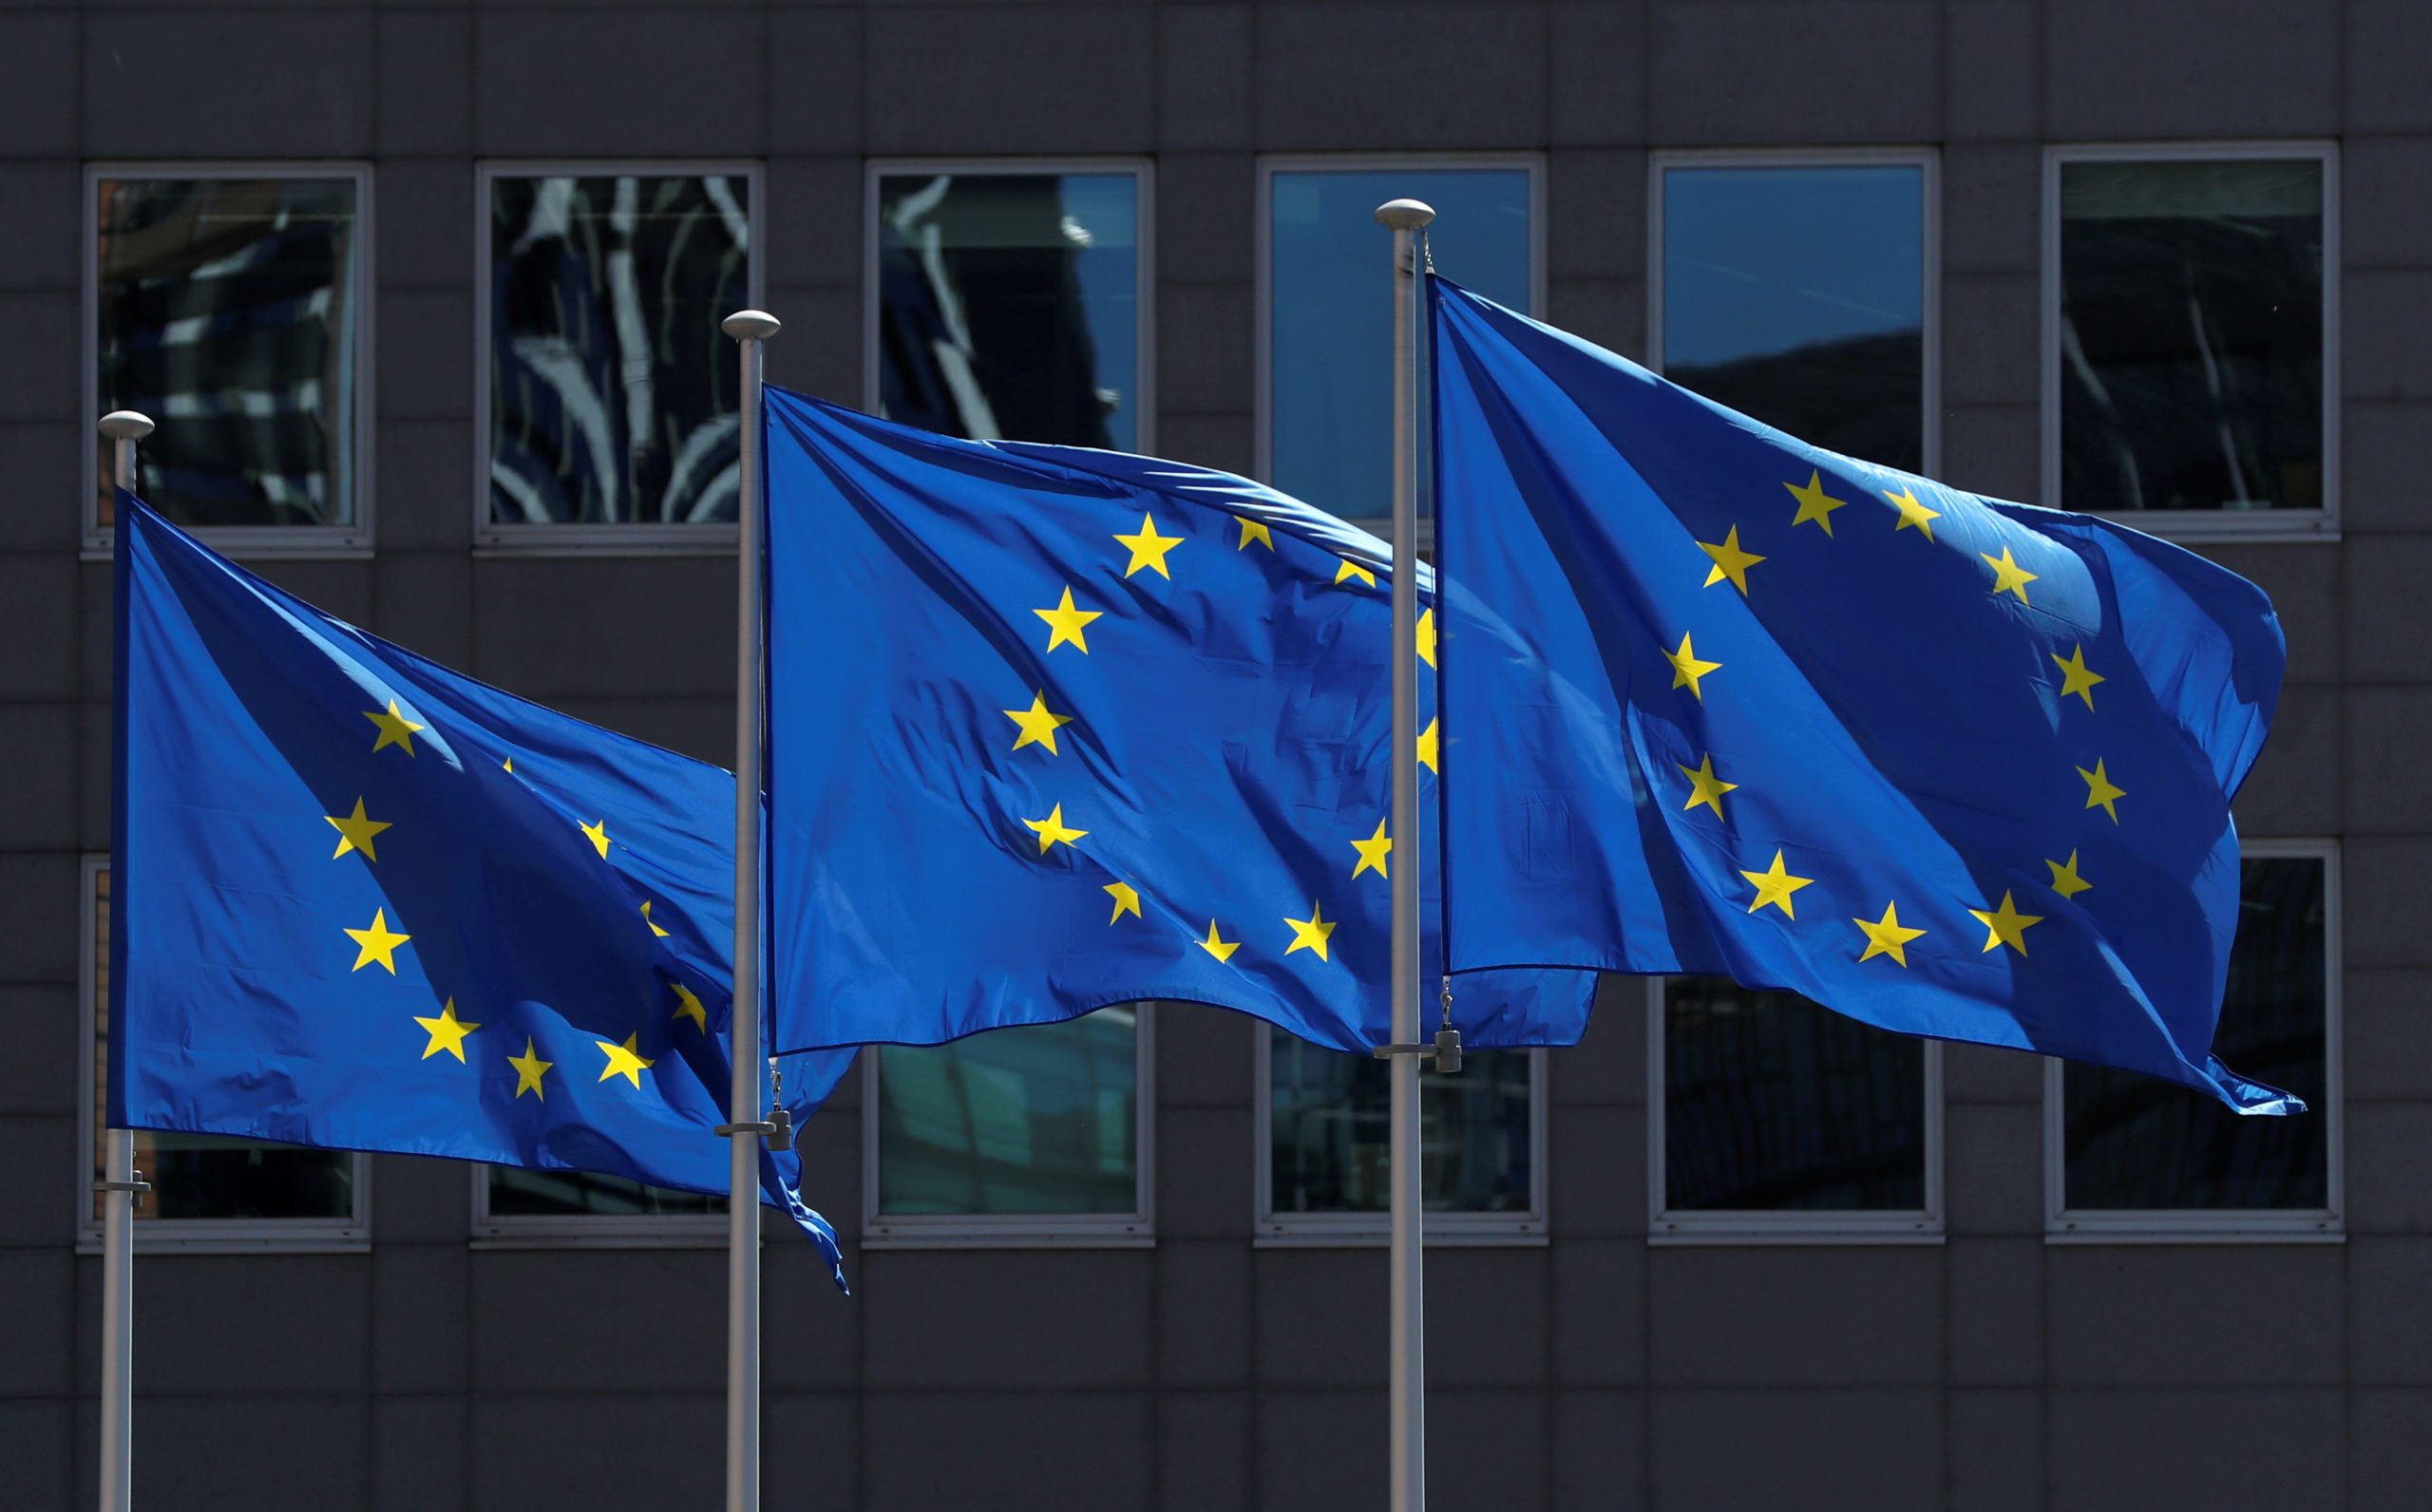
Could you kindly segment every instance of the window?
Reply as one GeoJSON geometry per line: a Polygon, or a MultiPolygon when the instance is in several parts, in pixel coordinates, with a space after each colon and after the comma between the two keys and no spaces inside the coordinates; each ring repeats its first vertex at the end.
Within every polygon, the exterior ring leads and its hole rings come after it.
{"type": "Polygon", "coordinates": [[[2214,1050],[2233,1069],[2303,1096],[2310,1111],[2285,1118],[2238,1116],[2203,1094],[2129,1071],[2049,1061],[2045,1113],[2051,1236],[2069,1238],[2313,1238],[2338,1235],[2342,1204],[2337,942],[2337,851],[2328,843],[2250,841],[2244,846],[2240,916],[2214,1050]]]}
{"type": "Polygon", "coordinates": [[[597,1173],[479,1164],[472,1168],[474,1203],[472,1230],[476,1243],[487,1247],[572,1244],[627,1247],[724,1243],[728,1234],[728,1202],[723,1197],[651,1186],[632,1179],[597,1173]]]}
{"type": "Polygon", "coordinates": [[[1436,268],[1465,287],[1528,314],[1542,309],[1541,176],[1535,158],[1461,160],[1285,159],[1262,162],[1257,472],[1276,488],[1344,518],[1373,520],[1391,517],[1393,350],[1391,236],[1373,217],[1377,207],[1393,198],[1419,198],[1438,212],[1427,234],[1436,268]]]}
{"type": "Polygon", "coordinates": [[[478,453],[478,538],[487,543],[542,547],[731,546],[739,490],[740,380],[735,345],[719,328],[726,315],[758,303],[758,169],[746,165],[645,169],[488,164],[477,176],[483,244],[479,260],[477,409],[486,441],[478,453]]]}
{"type": "Polygon", "coordinates": [[[1149,294],[1154,284],[1143,227],[1152,222],[1147,167],[1110,163],[1024,163],[1000,161],[977,163],[877,163],[869,171],[864,401],[890,419],[951,436],[1025,441],[1144,452],[1153,444],[1149,294]]]}
{"type": "Polygon", "coordinates": [[[1937,463],[1938,366],[1935,161],[1929,153],[1872,151],[1817,157],[1748,152],[1658,154],[1650,177],[1650,365],[1686,387],[1820,447],[1912,472],[1930,473],[1937,463]]]}
{"type": "Polygon", "coordinates": [[[2049,149],[2045,166],[2042,404],[2044,501],[2060,508],[2135,515],[2138,524],[2184,536],[2328,530],[2337,516],[2336,279],[2335,149],[2327,144],[2049,149]]]}
{"type": "Polygon", "coordinates": [[[1650,982],[1651,1170],[1652,1234],[1655,1238],[1746,1242],[1789,1238],[1846,1241],[1938,1237],[1941,1230],[1941,1047],[1845,1018],[1793,993],[1745,989],[1722,978],[1671,977],[1650,982]]]}
{"type": "MultiPolygon", "coordinates": [[[[94,406],[88,420],[119,407],[143,411],[158,426],[140,448],[139,492],[166,517],[237,550],[259,553],[367,549],[370,543],[370,172],[359,165],[94,165],[86,174],[86,396],[94,406]]],[[[87,550],[106,553],[114,510],[110,444],[88,428],[85,534],[87,550]]]]}
{"type": "MultiPolygon", "coordinates": [[[[136,1175],[154,1188],[134,1197],[135,1237],[139,1247],[308,1250],[351,1249],[365,1246],[369,1236],[369,1159],[365,1155],[209,1135],[136,1129],[133,1136],[136,1175]]],[[[89,1031],[83,1040],[84,1133],[94,1181],[103,1180],[104,1087],[109,1023],[110,870],[107,857],[89,857],[83,866],[82,1001],[89,1031]]],[[[104,1198],[87,1184],[79,1194],[79,1248],[99,1249],[104,1198]]]]}
{"type": "MultiPolygon", "coordinates": [[[[1388,1238],[1390,1106],[1388,1067],[1378,1059],[1320,1048],[1260,1021],[1259,1073],[1263,1095],[1258,1126],[1258,1236],[1266,1243],[1384,1243],[1388,1238]]],[[[1421,1135],[1426,1236],[1431,1243],[1541,1242],[1545,1233],[1544,1122],[1537,1088],[1544,1052],[1485,1049],[1467,1052],[1461,1071],[1448,1076],[1421,1068],[1421,1135]]]]}
{"type": "Polygon", "coordinates": [[[1153,1232],[1150,1183],[1152,1041],[1150,1005],[1112,1006],[1067,1022],[991,1030],[938,1047],[882,1046],[864,1056],[864,1245],[938,1244],[1148,1244],[1153,1232]]]}

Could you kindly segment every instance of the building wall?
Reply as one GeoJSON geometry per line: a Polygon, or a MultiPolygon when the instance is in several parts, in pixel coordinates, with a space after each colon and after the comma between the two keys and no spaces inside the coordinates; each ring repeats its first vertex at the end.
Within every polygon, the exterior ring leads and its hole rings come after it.
{"type": "MultiPolygon", "coordinates": [[[[270,562],[263,571],[328,610],[513,690],[704,758],[732,755],[732,559],[475,557],[472,548],[474,162],[492,158],[765,160],[771,381],[858,400],[863,160],[902,154],[1147,154],[1156,161],[1159,451],[1244,472],[1252,465],[1254,164],[1264,152],[1524,148],[1547,153],[1550,319],[1626,353],[1644,347],[1646,153],[1654,146],[1922,143],[1941,148],[1944,477],[1994,496],[2036,499],[2041,146],[2083,140],[2337,138],[2342,158],[2344,530],[2338,540],[2208,549],[2272,593],[2292,649],[2277,731],[2238,807],[2248,833],[2343,840],[2347,1214],[2345,1243],[2060,1246],[2043,1238],[2039,1064],[1955,1046],[1947,1064],[1948,1242],[1896,1246],[1650,1247],[1646,1240],[1644,1029],[1637,992],[1613,993],[1583,1047],[1550,1057],[1551,1243],[1430,1254],[1431,1478],[1439,1507],[2159,1507],[2249,1500],[2357,1509],[2432,1505],[2432,933],[2421,922],[2432,891],[2432,681],[2422,588],[2432,558],[2422,445],[2432,427],[2432,8],[2414,0],[1628,0],[1624,3],[377,5],[25,7],[0,13],[0,1501],[31,1507],[89,1503],[94,1476],[100,1262],[75,1254],[78,854],[108,847],[110,578],[78,555],[80,163],[116,159],[363,159],[376,164],[378,550],[370,559],[270,562]]],[[[1252,1026],[1188,1007],[1167,1011],[1157,1038],[1157,1244],[1151,1250],[861,1252],[857,1082],[808,1129],[813,1199],[845,1228],[857,1296],[840,1300],[789,1238],[768,1252],[770,1505],[1352,1508],[1383,1503],[1385,1275],[1382,1250],[1252,1246],[1252,1026]]],[[[721,1484],[724,1288],[717,1251],[472,1250],[461,1167],[379,1157],[369,1254],[146,1257],[138,1262],[137,1503],[148,1507],[706,1506],[721,1484]]]]}

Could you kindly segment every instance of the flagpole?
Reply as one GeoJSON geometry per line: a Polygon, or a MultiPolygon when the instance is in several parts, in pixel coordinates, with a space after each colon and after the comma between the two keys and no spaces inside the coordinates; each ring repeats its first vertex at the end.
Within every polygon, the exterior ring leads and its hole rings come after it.
{"type": "Polygon", "coordinates": [[[1417,232],[1435,217],[1431,206],[1402,198],[1378,207],[1375,218],[1394,232],[1395,285],[1392,624],[1392,835],[1400,852],[1390,873],[1391,947],[1390,1144],[1391,1512],[1423,1512],[1425,1504],[1424,1321],[1421,1155],[1419,1141],[1419,972],[1416,678],[1416,346],[1417,232]]]}
{"type": "Polygon", "coordinates": [[[758,922],[760,898],[763,664],[762,652],[763,344],[780,331],[780,321],[763,312],[748,310],[727,316],[720,329],[738,342],[741,368],[738,524],[738,583],[734,967],[731,1042],[732,1078],[728,1125],[720,1127],[731,1143],[727,1512],[758,1512],[760,1504],[761,1316],[759,1153],[770,1125],[757,1122],[762,1100],[758,922]]]}
{"type": "MultiPolygon", "coordinates": [[[[132,1223],[134,1196],[147,1187],[135,1177],[131,1129],[110,1125],[104,1129],[104,1172],[95,1188],[104,1195],[103,1322],[99,1438],[100,1447],[99,1505],[103,1512],[127,1512],[131,1505],[132,1318],[132,1223]]],[[[156,428],[147,416],[130,410],[115,410],[101,418],[98,430],[113,444],[112,478],[115,487],[132,494],[137,488],[136,444],[156,428]]],[[[104,1106],[99,1115],[105,1121],[110,1110],[104,1106]]]]}

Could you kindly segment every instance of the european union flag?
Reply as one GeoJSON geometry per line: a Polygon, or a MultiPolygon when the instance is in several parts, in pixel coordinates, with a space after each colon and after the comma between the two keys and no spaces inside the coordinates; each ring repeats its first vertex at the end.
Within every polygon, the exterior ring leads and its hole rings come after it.
{"type": "MultiPolygon", "coordinates": [[[[791,1049],[869,1042],[937,1043],[985,1029],[1066,1019],[1118,1001],[1187,999],[1250,1012],[1320,1045],[1360,1053],[1388,1040],[1389,874],[1409,853],[1390,832],[1389,555],[1376,539],[1243,478],[1116,453],[940,438],[774,388],[768,389],[770,863],[774,1043],[791,1049]]],[[[1482,1048],[1572,1043],[1584,1025],[1592,975],[1521,972],[1468,981],[1454,994],[1454,1025],[1482,1048]]],[[[1432,770],[1438,734],[1423,708],[1417,759],[1432,770]]],[[[1412,654],[1434,660],[1434,621],[1423,617],[1412,654]]]]}
{"type": "MultiPolygon", "coordinates": [[[[233,565],[122,494],[117,518],[117,799],[108,1084],[114,1123],[130,1125],[603,1173],[710,1194],[729,1191],[730,1146],[712,1130],[729,1119],[734,784],[731,774],[511,697],[339,622],[233,565]]],[[[763,1152],[763,1200],[785,1208],[836,1264],[833,1232],[797,1195],[798,1156],[763,1152]]],[[[803,1115],[826,1094],[847,1058],[811,1057],[788,1080],[803,1115]]]]}
{"type": "Polygon", "coordinates": [[[2002,502],[1813,447],[1664,382],[1629,362],[1435,279],[1432,291],[1439,564],[1445,587],[1447,886],[1456,971],[1528,960],[1643,973],[1706,972],[1798,992],[1853,1018],[1903,1032],[2011,1047],[2139,1070],[2214,1092],[2243,1112],[2293,1111],[2296,1099],[2236,1076],[2209,1055],[2236,921],[2240,867],[2229,803],[2262,747],[2279,687],[2286,647],[2267,598],[2255,586],[2183,550],[2100,520],[2002,502]]]}

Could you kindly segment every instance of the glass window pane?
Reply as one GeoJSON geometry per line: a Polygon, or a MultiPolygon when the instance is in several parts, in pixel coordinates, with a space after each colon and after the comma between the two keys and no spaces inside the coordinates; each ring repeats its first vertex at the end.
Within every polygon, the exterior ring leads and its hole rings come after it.
{"type": "Polygon", "coordinates": [[[731,522],[735,517],[739,463],[738,372],[721,319],[750,303],[750,182],[741,175],[493,178],[489,224],[490,511],[494,523],[731,522]]]}
{"type": "Polygon", "coordinates": [[[1069,1022],[993,1030],[940,1047],[882,1047],[879,1050],[879,1210],[887,1215],[1129,1214],[1137,1211],[1136,1009],[1117,1005],[1069,1022]]]}
{"type": "Polygon", "coordinates": [[[1673,381],[1814,444],[1898,468],[1920,470],[1924,453],[1924,169],[1915,165],[1668,167],[1663,176],[1662,369],[1673,381]]]}
{"type": "Polygon", "coordinates": [[[2060,167],[2062,505],[2078,510],[2321,508],[2324,504],[2323,286],[2324,166],[2317,159],[2236,161],[2072,161],[2060,167]]]}
{"type": "Polygon", "coordinates": [[[1725,979],[1675,977],[1664,983],[1664,1210],[1907,1211],[1925,1207],[1924,1041],[1862,1025],[1792,993],[1744,989],[1725,979]]]}
{"type": "Polygon", "coordinates": [[[1270,179],[1269,373],[1270,479],[1275,487],[1345,518],[1377,519],[1391,515],[1392,293],[1389,235],[1373,217],[1378,206],[1396,197],[1419,198],[1439,213],[1428,233],[1436,268],[1465,287],[1515,310],[1530,313],[1530,175],[1523,169],[1404,169],[1278,171],[1270,179]]]}
{"type": "MultiPolygon", "coordinates": [[[[136,1219],[348,1219],[354,1214],[354,1158],[350,1152],[310,1148],[211,1135],[139,1130],[132,1137],[137,1179],[151,1182],[152,1190],[136,1194],[131,1204],[136,1219]]],[[[96,870],[90,905],[93,910],[94,1124],[91,1153],[94,1180],[104,1178],[104,1122],[109,1011],[110,873],[106,867],[96,870]]],[[[103,1196],[91,1196],[93,1219],[102,1219],[103,1196]]]]}
{"type": "MultiPolygon", "coordinates": [[[[360,346],[356,185],[352,179],[109,179],[97,183],[97,415],[119,407],[142,410],[158,426],[139,449],[141,493],[168,518],[190,527],[344,525],[354,519],[356,355],[360,346]]],[[[112,520],[110,443],[101,439],[96,471],[99,522],[112,520]]]]}
{"type": "Polygon", "coordinates": [[[1140,421],[1138,357],[1140,279],[1137,177],[1128,173],[921,175],[882,177],[878,200],[878,404],[889,418],[948,435],[1137,450],[1140,421]]]}
{"type": "Polygon", "coordinates": [[[494,1218],[592,1216],[668,1216],[725,1214],[728,1206],[725,1198],[653,1186],[627,1178],[595,1173],[493,1166],[488,1168],[488,1212],[494,1218]]]}
{"type": "Polygon", "coordinates": [[[2240,919],[2214,1049],[2229,1067],[2303,1096],[2312,1111],[2289,1118],[2242,1118],[2196,1092],[2135,1073],[2078,1064],[2064,1065],[2065,1205],[2072,1209],[2323,1209],[2328,1205],[2328,1105],[2326,861],[2319,857],[2250,858],[2243,862],[2240,919]]]}
{"type": "MultiPolygon", "coordinates": [[[[1383,1061],[1316,1047],[1270,1025],[1271,1188],[1274,1213],[1385,1213],[1389,1205],[1389,1069],[1383,1061]]],[[[1470,1051],[1460,1071],[1448,1077],[1421,1069],[1421,1137],[1425,1209],[1432,1212],[1528,1213],[1531,1206],[1530,1125],[1531,1060],[1527,1050],[1470,1051]]]]}

